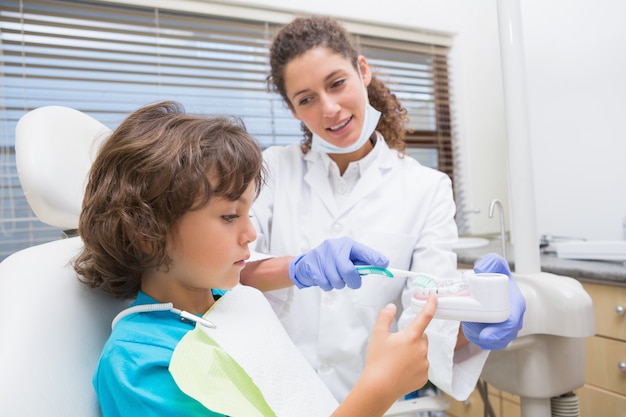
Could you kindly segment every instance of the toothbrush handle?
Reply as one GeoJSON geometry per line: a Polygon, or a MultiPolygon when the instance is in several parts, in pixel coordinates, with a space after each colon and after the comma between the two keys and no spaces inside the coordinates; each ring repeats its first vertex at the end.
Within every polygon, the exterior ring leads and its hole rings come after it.
{"type": "Polygon", "coordinates": [[[394,275],[389,270],[385,268],[377,267],[370,265],[357,265],[355,267],[361,276],[366,275],[372,274],[377,275],[383,275],[393,279],[394,275]]]}

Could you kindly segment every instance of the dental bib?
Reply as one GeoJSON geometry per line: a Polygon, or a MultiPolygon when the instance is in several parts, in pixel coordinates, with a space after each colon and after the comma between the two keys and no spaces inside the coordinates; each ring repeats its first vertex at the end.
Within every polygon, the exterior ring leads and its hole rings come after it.
{"type": "Polygon", "coordinates": [[[169,370],[180,389],[212,411],[233,417],[275,416],[280,417],[313,417],[328,416],[337,408],[338,403],[306,360],[292,342],[263,294],[254,288],[238,285],[219,299],[203,317],[215,324],[217,328],[209,328],[199,323],[176,346],[170,363],[169,370]]]}

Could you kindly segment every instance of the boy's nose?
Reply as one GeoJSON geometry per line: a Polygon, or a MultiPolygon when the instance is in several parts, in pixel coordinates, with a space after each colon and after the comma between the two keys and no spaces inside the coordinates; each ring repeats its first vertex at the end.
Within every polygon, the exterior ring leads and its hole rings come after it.
{"type": "Polygon", "coordinates": [[[246,225],[244,230],[242,234],[242,243],[246,243],[245,244],[253,242],[257,237],[257,233],[255,228],[250,218],[248,217],[246,225]]]}

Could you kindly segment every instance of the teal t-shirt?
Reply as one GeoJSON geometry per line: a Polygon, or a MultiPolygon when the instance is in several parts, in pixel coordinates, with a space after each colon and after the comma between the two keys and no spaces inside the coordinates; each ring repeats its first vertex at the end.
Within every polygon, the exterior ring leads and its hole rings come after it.
{"type": "MultiPolygon", "coordinates": [[[[176,346],[186,333],[194,328],[195,324],[184,320],[168,311],[131,314],[123,318],[117,323],[103,349],[93,380],[94,387],[98,397],[103,417],[158,416],[175,416],[214,417],[223,415],[210,411],[197,401],[183,393],[177,386],[168,369],[173,352],[176,346]]],[[[132,305],[157,304],[158,302],[141,291],[132,305]]]]}

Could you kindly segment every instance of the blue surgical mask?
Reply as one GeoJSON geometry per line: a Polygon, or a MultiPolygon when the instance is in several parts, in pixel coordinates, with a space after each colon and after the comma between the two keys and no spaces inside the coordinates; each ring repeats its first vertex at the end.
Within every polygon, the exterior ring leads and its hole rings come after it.
{"type": "MultiPolygon", "coordinates": [[[[367,88],[362,84],[365,98],[366,98],[365,103],[364,120],[360,136],[354,143],[346,147],[339,147],[328,142],[323,139],[318,135],[314,133],[312,135],[312,139],[311,150],[319,152],[333,154],[344,154],[353,152],[361,148],[371,136],[377,126],[381,113],[370,105],[367,95],[367,88]]],[[[359,70],[359,76],[362,82],[362,78],[359,70]]]]}

